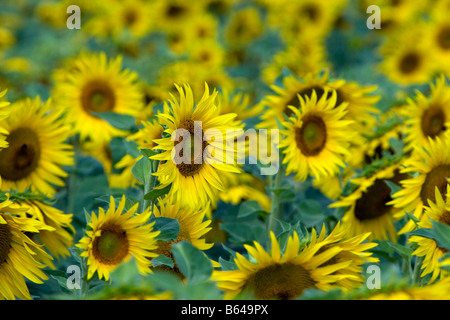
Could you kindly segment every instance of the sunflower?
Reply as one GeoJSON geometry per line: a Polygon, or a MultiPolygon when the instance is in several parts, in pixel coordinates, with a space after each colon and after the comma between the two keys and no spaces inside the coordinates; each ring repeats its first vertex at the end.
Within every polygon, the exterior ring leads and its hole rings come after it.
{"type": "Polygon", "coordinates": [[[12,106],[12,111],[9,117],[1,122],[0,127],[4,127],[9,133],[6,140],[9,147],[0,151],[0,175],[2,179],[2,190],[10,190],[14,189],[21,192],[28,188],[35,192],[39,192],[51,196],[56,192],[54,186],[62,187],[65,183],[63,179],[68,175],[61,167],[73,165],[73,155],[72,146],[65,142],[70,134],[70,128],[63,123],[61,110],[52,109],[53,104],[49,101],[42,103],[39,97],[33,100],[29,98],[15,102],[12,106]]]}
{"type": "Polygon", "coordinates": [[[427,38],[429,42],[429,46],[434,49],[435,54],[443,71],[449,72],[450,69],[445,62],[450,58],[450,24],[447,18],[446,18],[450,10],[445,11],[441,11],[439,15],[436,19],[429,23],[428,29],[429,37],[427,38]]]}
{"type": "MultiPolygon", "coordinates": [[[[416,147],[415,152],[418,155],[405,160],[404,167],[400,172],[412,174],[412,178],[402,180],[400,182],[402,189],[398,191],[392,196],[393,200],[387,204],[400,209],[396,217],[403,218],[407,212],[412,213],[417,219],[421,220],[424,216],[424,207],[427,206],[429,201],[435,202],[435,188],[437,187],[441,194],[445,194],[448,182],[447,180],[450,176],[450,147],[448,139],[441,140],[438,136],[433,140],[429,137],[429,146],[425,148],[416,147]]],[[[410,219],[398,233],[411,232],[415,227],[415,222],[410,219]]]]}
{"type": "Polygon", "coordinates": [[[158,30],[165,31],[170,31],[174,29],[180,29],[183,25],[196,18],[202,11],[202,7],[199,1],[188,3],[182,0],[157,0],[152,3],[152,8],[156,17],[158,17],[157,21],[155,21],[155,26],[158,30]]]}
{"type": "MultiPolygon", "coordinates": [[[[423,277],[431,273],[431,278],[429,282],[434,282],[440,274],[442,278],[448,275],[448,271],[440,268],[440,263],[439,259],[443,257],[449,250],[438,246],[437,242],[430,238],[413,235],[407,240],[412,243],[416,243],[418,247],[412,254],[424,258],[421,269],[423,269],[421,275],[423,277]]],[[[428,205],[424,209],[425,214],[428,218],[419,223],[419,227],[424,228],[432,228],[431,220],[437,221],[445,224],[450,225],[450,185],[447,185],[446,202],[437,188],[436,189],[435,196],[436,202],[428,201],[428,205]]]]}
{"type": "Polygon", "coordinates": [[[228,45],[233,48],[239,48],[246,45],[254,40],[261,35],[264,29],[264,25],[259,12],[256,8],[252,7],[246,7],[237,11],[233,11],[228,18],[225,28],[225,40],[228,45]]]}
{"type": "Polygon", "coordinates": [[[236,121],[235,125],[239,127],[241,121],[254,117],[260,114],[263,110],[263,106],[259,104],[253,105],[252,106],[250,94],[236,91],[232,92],[227,88],[223,88],[218,95],[218,99],[217,106],[220,110],[220,114],[234,113],[237,114],[235,121],[236,121]]]}
{"type": "Polygon", "coordinates": [[[52,259],[50,255],[38,244],[32,240],[26,235],[29,233],[38,233],[44,230],[51,230],[53,229],[39,221],[32,219],[16,217],[10,214],[17,213],[17,209],[10,207],[12,203],[7,197],[5,201],[0,202],[0,298],[5,299],[12,300],[16,298],[23,299],[31,299],[25,280],[29,280],[35,283],[41,283],[48,278],[41,269],[47,266],[44,262],[52,259]]]}
{"type": "Polygon", "coordinates": [[[139,205],[138,202],[125,212],[124,211],[126,200],[124,195],[118,205],[117,210],[114,198],[111,196],[110,201],[110,205],[106,213],[103,208],[99,208],[98,217],[93,211],[85,237],[81,239],[76,246],[84,250],[80,256],[87,258],[88,270],[88,279],[92,278],[96,270],[100,280],[104,277],[106,281],[109,279],[109,274],[123,262],[127,261],[133,256],[136,260],[139,271],[143,274],[151,272],[151,258],[158,256],[154,251],[157,248],[156,243],[156,236],[160,233],[152,231],[154,223],[148,223],[151,213],[149,209],[140,214],[134,215],[139,205]]]}
{"type": "Polygon", "coordinates": [[[244,201],[248,201],[250,200],[257,201],[264,211],[270,212],[271,204],[270,198],[266,192],[264,182],[257,177],[248,173],[244,172],[238,175],[227,173],[222,174],[226,191],[220,193],[219,196],[220,200],[224,202],[236,205],[244,201]]]}
{"type": "Polygon", "coordinates": [[[334,90],[329,100],[327,99],[328,91],[326,88],[319,99],[314,89],[310,98],[303,99],[299,94],[297,99],[301,102],[299,109],[289,106],[294,115],[287,121],[283,122],[283,126],[287,129],[281,130],[281,134],[285,137],[280,143],[280,147],[284,155],[283,163],[288,163],[286,170],[286,174],[295,173],[295,179],[300,180],[305,180],[309,174],[317,178],[336,175],[340,167],[345,167],[343,157],[348,154],[348,148],[349,142],[352,138],[352,134],[347,130],[352,121],[342,119],[346,112],[347,102],[336,107],[336,93],[334,90]]]}
{"type": "Polygon", "coordinates": [[[72,124],[74,133],[79,133],[82,142],[88,139],[108,141],[113,137],[126,135],[126,131],[116,129],[107,122],[94,114],[98,112],[111,112],[138,117],[143,108],[143,98],[139,87],[135,82],[137,78],[137,74],[128,70],[121,70],[121,63],[122,59],[120,56],[108,62],[106,54],[83,54],[73,61],[72,66],[67,70],[66,81],[56,82],[53,94],[56,104],[66,111],[66,119],[72,124]]]}
{"type": "Polygon", "coordinates": [[[239,130],[231,124],[236,114],[219,115],[219,110],[214,103],[217,94],[215,90],[210,96],[207,84],[203,96],[194,109],[194,100],[191,88],[186,84],[183,89],[176,85],[180,95],[179,103],[174,97],[170,102],[170,113],[158,114],[158,119],[162,125],[166,126],[164,133],[171,137],[153,140],[159,145],[153,149],[162,149],[162,153],[152,156],[151,159],[160,160],[159,169],[154,175],[158,177],[161,188],[171,185],[169,196],[183,208],[189,207],[194,210],[204,206],[215,198],[216,192],[225,190],[220,175],[220,171],[240,173],[239,168],[234,164],[228,164],[224,159],[229,150],[224,150],[224,146],[227,141],[226,130],[239,130]],[[184,142],[179,138],[180,131],[190,133],[191,142],[184,142]],[[188,147],[192,157],[186,161],[184,152],[188,147]],[[182,162],[178,157],[183,157],[182,162]],[[181,148],[177,145],[181,143],[181,148]]]}
{"type": "Polygon", "coordinates": [[[420,24],[413,24],[413,25],[403,28],[390,36],[384,44],[379,48],[383,59],[379,66],[383,73],[392,81],[401,85],[405,85],[422,84],[428,82],[432,76],[436,67],[434,63],[434,59],[430,59],[430,51],[424,42],[426,38],[424,25],[420,24]]]}
{"type": "Polygon", "coordinates": [[[232,299],[242,292],[250,292],[257,300],[280,299],[294,299],[300,297],[305,289],[316,288],[323,290],[327,290],[338,287],[344,288],[362,282],[362,277],[354,272],[359,271],[359,265],[365,261],[365,257],[371,255],[363,252],[375,245],[360,244],[367,235],[349,240],[340,245],[339,240],[346,240],[341,232],[333,232],[329,237],[325,237],[325,227],[318,238],[315,228],[312,230],[310,242],[302,246],[298,235],[295,231],[288,239],[285,252],[281,253],[280,246],[273,232],[271,232],[271,250],[270,254],[255,240],[254,246],[243,245],[253,259],[244,257],[241,253],[236,253],[235,263],[238,269],[229,271],[213,271],[212,280],[216,281],[219,288],[225,291],[225,299],[232,299]]]}
{"type": "MultiPolygon", "coordinates": [[[[156,217],[162,217],[176,219],[179,225],[179,233],[176,239],[171,241],[158,241],[157,246],[156,253],[172,258],[172,245],[179,242],[184,241],[190,242],[194,246],[200,250],[209,250],[213,245],[213,243],[206,243],[205,235],[212,229],[209,226],[211,222],[210,220],[204,220],[208,209],[207,206],[199,210],[181,209],[178,204],[172,204],[170,200],[166,197],[163,199],[159,199],[158,204],[154,207],[154,211],[153,215],[156,217]]],[[[178,274],[181,274],[178,268],[175,264],[173,271],[178,274]]],[[[166,270],[166,267],[157,267],[161,269],[166,270]]]]}
{"type": "Polygon", "coordinates": [[[416,300],[420,301],[427,300],[447,300],[450,295],[450,277],[446,277],[432,284],[426,285],[421,287],[415,286],[402,286],[404,287],[389,290],[385,290],[385,292],[379,292],[375,293],[364,299],[373,300],[416,300]]]}
{"type": "MultiPolygon", "coordinates": [[[[10,207],[13,208],[17,208],[17,212],[21,212],[17,216],[24,218],[33,219],[39,221],[43,224],[52,228],[52,230],[41,230],[36,236],[40,240],[37,242],[43,244],[46,249],[56,258],[65,257],[69,255],[69,248],[71,248],[73,244],[73,235],[76,233],[72,223],[73,214],[66,214],[62,211],[48,204],[41,200],[35,199],[20,200],[16,199],[10,207]]],[[[29,238],[36,240],[34,236],[29,238]]]]}
{"type": "Polygon", "coordinates": [[[390,165],[370,175],[351,179],[348,181],[356,186],[355,190],[349,195],[331,204],[330,208],[343,207],[347,208],[342,220],[343,225],[348,229],[349,235],[354,236],[364,233],[371,232],[369,240],[386,240],[397,241],[397,233],[394,224],[394,216],[399,210],[387,204],[392,200],[391,198],[391,189],[384,181],[389,181],[397,184],[400,176],[398,165],[390,165]]]}
{"type": "Polygon", "coordinates": [[[446,83],[445,77],[442,74],[436,81],[436,85],[430,84],[431,91],[428,98],[421,91],[416,91],[416,96],[414,100],[408,98],[406,109],[411,118],[406,121],[405,135],[406,151],[413,151],[415,146],[428,146],[428,139],[438,137],[443,138],[448,132],[447,130],[450,126],[450,88],[446,83]]]}

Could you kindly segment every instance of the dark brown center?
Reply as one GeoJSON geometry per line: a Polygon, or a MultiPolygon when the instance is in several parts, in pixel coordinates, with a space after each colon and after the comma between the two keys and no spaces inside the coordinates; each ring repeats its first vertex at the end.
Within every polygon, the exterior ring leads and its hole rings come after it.
{"type": "Polygon", "coordinates": [[[10,251],[11,245],[11,232],[10,227],[6,224],[0,224],[0,266],[5,262],[8,257],[10,251]]]}
{"type": "Polygon", "coordinates": [[[81,97],[81,103],[84,110],[88,112],[102,112],[109,111],[113,110],[116,102],[116,97],[114,92],[110,85],[104,81],[100,80],[94,80],[85,84],[82,90],[81,97]]]}
{"type": "Polygon", "coordinates": [[[447,178],[450,178],[450,165],[440,165],[435,167],[429,172],[427,174],[424,182],[422,185],[420,196],[422,201],[424,205],[428,205],[428,199],[434,202],[436,201],[435,196],[435,188],[437,187],[439,191],[442,195],[446,195],[447,183],[448,185],[447,178]]]}
{"type": "Polygon", "coordinates": [[[441,48],[445,50],[449,50],[450,48],[450,26],[445,26],[439,31],[438,36],[438,43],[441,48]]]}
{"type": "Polygon", "coordinates": [[[421,61],[420,56],[416,53],[409,53],[405,55],[404,55],[400,61],[400,63],[399,67],[401,72],[405,74],[409,74],[417,70],[420,66],[421,61]]]}
{"type": "Polygon", "coordinates": [[[257,300],[289,300],[300,296],[304,290],[315,286],[315,282],[308,271],[301,266],[289,263],[278,264],[278,263],[259,270],[254,274],[249,277],[243,289],[248,290],[252,293],[257,300]]]}
{"type": "Polygon", "coordinates": [[[35,170],[38,165],[41,153],[41,149],[39,139],[35,132],[28,128],[17,128],[10,133],[6,140],[9,144],[9,147],[0,151],[0,176],[6,180],[17,181],[22,179],[30,175],[35,170]]]}
{"type": "Polygon", "coordinates": [[[377,179],[363,194],[356,202],[354,212],[355,216],[359,221],[363,221],[375,219],[384,215],[390,211],[390,207],[385,204],[391,200],[391,195],[390,197],[391,190],[385,182],[381,179],[377,179]]]}
{"type": "Polygon", "coordinates": [[[445,125],[445,115],[443,109],[439,107],[431,107],[426,109],[423,114],[421,120],[421,128],[424,135],[433,138],[439,135],[441,132],[446,130],[445,125]]]}

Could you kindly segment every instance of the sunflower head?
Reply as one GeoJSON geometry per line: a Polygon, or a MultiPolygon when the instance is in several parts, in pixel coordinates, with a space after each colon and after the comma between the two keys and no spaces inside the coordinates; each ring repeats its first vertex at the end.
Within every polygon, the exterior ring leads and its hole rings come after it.
{"type": "Polygon", "coordinates": [[[135,215],[138,205],[137,203],[125,212],[124,211],[126,200],[124,195],[116,208],[114,199],[111,195],[109,208],[106,213],[103,208],[99,208],[98,217],[94,212],[88,225],[89,230],[86,232],[86,236],[76,245],[85,251],[80,255],[87,258],[89,268],[88,273],[88,278],[92,278],[96,271],[100,279],[105,278],[105,280],[109,280],[109,274],[119,265],[133,256],[136,258],[139,270],[143,274],[150,272],[151,258],[158,256],[153,251],[157,248],[155,239],[159,232],[152,232],[153,224],[148,221],[151,213],[148,208],[144,213],[135,215]]]}

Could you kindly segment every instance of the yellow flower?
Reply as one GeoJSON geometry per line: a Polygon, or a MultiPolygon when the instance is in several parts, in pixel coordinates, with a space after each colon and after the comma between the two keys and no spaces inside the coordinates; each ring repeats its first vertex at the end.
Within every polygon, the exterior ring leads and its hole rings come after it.
{"type": "Polygon", "coordinates": [[[137,203],[125,212],[124,211],[126,200],[124,195],[118,205],[117,210],[114,198],[111,196],[110,201],[110,205],[106,213],[103,208],[99,208],[98,216],[93,212],[86,232],[86,236],[80,240],[76,246],[84,250],[80,256],[87,258],[88,270],[88,279],[92,278],[96,271],[100,280],[105,277],[105,281],[109,279],[109,274],[123,262],[127,261],[133,256],[136,260],[139,271],[143,274],[151,272],[151,258],[158,256],[154,251],[157,248],[156,243],[156,236],[160,233],[152,231],[154,223],[148,223],[151,213],[149,209],[140,214],[135,214],[139,204],[137,203]]]}
{"type": "Polygon", "coordinates": [[[128,70],[121,70],[121,56],[108,61],[106,54],[83,54],[69,65],[66,71],[65,81],[56,82],[53,93],[55,104],[65,111],[67,120],[73,127],[74,133],[79,133],[82,142],[88,139],[107,142],[113,137],[126,135],[127,131],[116,129],[104,120],[96,116],[94,112],[111,112],[138,117],[143,108],[143,98],[139,87],[135,82],[137,78],[137,74],[128,70]]]}
{"type": "Polygon", "coordinates": [[[233,125],[232,121],[237,114],[231,114],[219,115],[220,111],[214,103],[217,94],[216,90],[210,95],[207,85],[203,97],[194,108],[194,100],[191,88],[186,84],[184,90],[177,86],[180,96],[180,102],[174,98],[170,102],[170,113],[159,114],[157,117],[161,124],[166,126],[164,133],[171,137],[153,140],[159,145],[153,149],[161,149],[162,153],[152,156],[151,159],[160,160],[159,170],[153,174],[159,178],[161,188],[171,185],[169,196],[173,201],[178,203],[181,208],[190,208],[194,210],[205,206],[208,202],[215,200],[217,191],[223,191],[224,187],[220,175],[220,171],[239,173],[238,165],[226,163],[229,155],[225,144],[227,137],[226,131],[240,129],[233,125]],[[190,134],[190,145],[180,139],[180,132],[190,134]],[[190,160],[186,160],[184,155],[185,149],[190,150],[190,160]]]}
{"type": "Polygon", "coordinates": [[[14,103],[12,107],[10,116],[2,122],[1,126],[10,132],[6,140],[9,144],[8,148],[0,150],[0,175],[2,179],[2,190],[10,190],[15,189],[21,192],[29,188],[33,191],[42,193],[52,197],[56,191],[54,186],[61,187],[65,184],[63,179],[69,175],[63,170],[63,166],[73,165],[73,155],[72,146],[66,143],[70,133],[70,128],[63,123],[61,110],[54,110],[50,100],[43,104],[39,98],[33,99],[28,98],[14,103]]]}
{"type": "Polygon", "coordinates": [[[329,236],[325,237],[326,231],[324,227],[318,237],[314,228],[312,231],[311,240],[302,246],[298,235],[295,231],[288,239],[285,252],[281,252],[280,246],[273,232],[271,232],[271,252],[267,252],[258,242],[254,241],[254,246],[244,245],[251,257],[247,258],[237,252],[234,261],[238,269],[229,271],[214,271],[212,277],[217,283],[219,288],[225,291],[225,299],[232,299],[242,292],[249,292],[257,299],[294,299],[301,296],[304,290],[311,288],[317,288],[321,290],[327,290],[338,287],[344,288],[353,287],[363,281],[363,277],[359,274],[361,265],[370,255],[366,250],[372,248],[377,244],[362,244],[368,234],[348,239],[338,225],[329,236]]]}
{"type": "Polygon", "coordinates": [[[311,98],[306,97],[305,101],[299,94],[298,97],[300,104],[299,108],[289,106],[294,115],[288,121],[282,122],[285,129],[280,131],[284,138],[280,143],[280,148],[284,155],[283,163],[287,163],[286,174],[295,173],[295,180],[304,180],[310,175],[316,178],[336,175],[340,167],[345,167],[344,156],[348,155],[348,146],[354,134],[347,129],[353,122],[349,120],[343,120],[343,116],[347,111],[347,103],[343,103],[336,107],[336,93],[334,90],[330,99],[327,98],[328,90],[325,90],[319,99],[317,93],[313,90],[311,98]]]}
{"type": "Polygon", "coordinates": [[[25,279],[41,284],[48,278],[41,269],[47,266],[45,262],[52,259],[50,255],[38,244],[28,237],[26,233],[38,233],[44,230],[52,231],[52,228],[37,220],[26,218],[14,217],[10,213],[17,213],[17,209],[11,208],[12,201],[7,200],[0,202],[0,299],[6,299],[11,300],[16,298],[23,299],[31,299],[31,298],[25,279]]]}

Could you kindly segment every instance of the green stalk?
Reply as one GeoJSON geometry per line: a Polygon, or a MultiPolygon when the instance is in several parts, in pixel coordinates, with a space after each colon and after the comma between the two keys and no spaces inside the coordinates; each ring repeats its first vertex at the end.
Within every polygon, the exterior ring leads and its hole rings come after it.
{"type": "Polygon", "coordinates": [[[424,259],[424,256],[418,257],[420,256],[416,256],[415,258],[415,262],[413,274],[413,285],[417,285],[419,283],[420,279],[420,274],[422,263],[424,259]]]}
{"type": "Polygon", "coordinates": [[[272,191],[271,192],[271,210],[268,221],[268,226],[267,230],[268,234],[268,240],[270,237],[270,232],[274,230],[275,220],[280,218],[281,213],[280,198],[280,193],[278,192],[281,185],[282,178],[284,171],[280,160],[280,166],[279,170],[276,175],[275,180],[272,184],[271,187],[272,191]]]}

